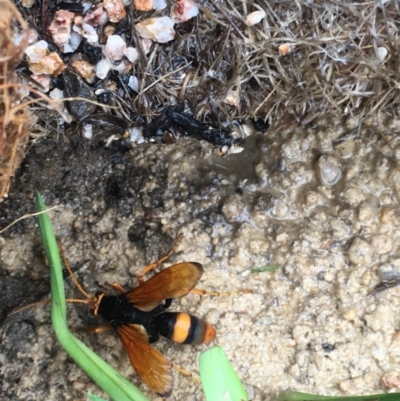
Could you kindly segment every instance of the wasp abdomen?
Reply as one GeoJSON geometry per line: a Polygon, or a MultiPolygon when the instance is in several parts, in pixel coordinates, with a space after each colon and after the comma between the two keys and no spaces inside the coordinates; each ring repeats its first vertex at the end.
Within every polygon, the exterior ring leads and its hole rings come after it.
{"type": "Polygon", "coordinates": [[[155,316],[155,325],[158,332],[163,336],[177,343],[184,344],[198,344],[208,342],[215,338],[216,332],[213,326],[209,323],[190,314],[177,312],[165,312],[155,316]]]}

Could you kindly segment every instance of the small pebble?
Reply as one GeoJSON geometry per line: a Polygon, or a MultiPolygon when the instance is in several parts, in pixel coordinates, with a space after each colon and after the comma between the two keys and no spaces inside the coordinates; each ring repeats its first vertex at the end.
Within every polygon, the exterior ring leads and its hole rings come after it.
{"type": "Polygon", "coordinates": [[[318,163],[318,167],[321,181],[325,185],[333,185],[337,183],[340,179],[342,175],[340,162],[336,158],[329,156],[324,155],[319,158],[318,163]]]}
{"type": "Polygon", "coordinates": [[[252,26],[259,23],[266,15],[266,13],[264,10],[260,10],[251,13],[247,15],[245,22],[246,25],[248,26],[252,26]]]}
{"type": "Polygon", "coordinates": [[[370,347],[370,352],[373,358],[378,361],[382,361],[386,356],[386,352],[383,348],[376,345],[374,345],[370,347]]]}
{"type": "Polygon", "coordinates": [[[127,46],[125,41],[123,40],[121,36],[117,35],[111,35],[107,38],[107,42],[104,49],[104,54],[111,60],[116,61],[121,60],[124,56],[124,50],[125,52],[127,46]]]}
{"type": "Polygon", "coordinates": [[[108,60],[104,59],[98,62],[96,66],[96,76],[100,79],[105,79],[111,69],[111,66],[108,60]]]}
{"type": "Polygon", "coordinates": [[[375,252],[380,255],[386,254],[390,252],[393,248],[393,241],[392,237],[387,235],[382,234],[380,235],[376,235],[372,237],[372,246],[375,252]]]}
{"type": "Polygon", "coordinates": [[[343,317],[345,320],[350,321],[354,320],[357,317],[356,310],[352,308],[343,313],[343,317]]]}
{"type": "Polygon", "coordinates": [[[124,4],[122,0],[103,0],[103,6],[105,10],[106,10],[110,21],[114,23],[116,23],[126,17],[126,13],[124,4]]]}
{"type": "Polygon", "coordinates": [[[143,38],[151,39],[159,43],[167,43],[175,38],[175,32],[173,28],[174,26],[174,22],[171,18],[167,17],[160,17],[156,18],[149,18],[144,20],[137,24],[136,23],[136,28],[140,36],[143,38]]]}
{"type": "Polygon", "coordinates": [[[171,13],[171,18],[174,22],[179,23],[187,21],[192,18],[198,15],[199,9],[196,3],[192,0],[179,0],[172,6],[171,13]]]}
{"type": "Polygon", "coordinates": [[[353,264],[367,266],[371,264],[372,260],[373,253],[372,248],[368,242],[359,238],[355,238],[349,249],[348,254],[350,260],[353,264]]]}
{"type": "Polygon", "coordinates": [[[399,390],[400,388],[400,372],[395,370],[389,370],[391,371],[386,371],[381,377],[382,384],[388,389],[395,389],[399,390]]]}
{"type": "Polygon", "coordinates": [[[136,48],[131,47],[127,47],[123,52],[126,58],[132,63],[133,63],[139,58],[139,54],[136,48]]]}

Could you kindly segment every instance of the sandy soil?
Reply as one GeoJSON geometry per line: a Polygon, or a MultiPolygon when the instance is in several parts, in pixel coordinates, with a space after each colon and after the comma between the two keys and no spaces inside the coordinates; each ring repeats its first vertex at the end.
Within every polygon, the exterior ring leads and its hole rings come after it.
{"type": "MultiPolygon", "coordinates": [[[[180,231],[185,237],[170,262],[195,261],[202,263],[205,271],[199,286],[210,291],[233,291],[250,288],[253,293],[227,297],[189,296],[174,303],[173,308],[190,312],[211,322],[219,332],[215,344],[222,346],[245,384],[252,400],[265,400],[279,390],[290,389],[328,395],[384,392],[400,380],[400,317],[399,288],[393,288],[375,296],[367,296],[378,282],[400,274],[398,197],[400,188],[398,161],[400,157],[399,122],[385,118],[375,123],[388,128],[384,138],[366,124],[358,125],[358,120],[334,121],[326,117],[306,127],[291,126],[272,129],[266,134],[248,137],[243,153],[220,158],[208,144],[187,138],[172,146],[146,144],[138,146],[119,141],[106,148],[100,137],[89,143],[73,137],[47,140],[34,146],[25,160],[8,199],[0,207],[0,226],[34,209],[33,190],[39,188],[49,206],[58,205],[51,218],[72,266],[88,292],[99,290],[105,282],[117,281],[126,288],[135,285],[134,274],[167,250],[180,231]],[[251,270],[269,265],[280,265],[277,271],[251,274],[251,270]]],[[[9,318],[0,325],[1,398],[7,400],[84,400],[87,390],[102,394],[62,350],[52,333],[48,306],[42,306],[9,318]]],[[[36,220],[31,219],[17,224],[0,236],[0,303],[3,316],[19,303],[40,299],[48,294],[48,273],[43,259],[36,220]]],[[[94,334],[78,333],[79,337],[119,371],[141,387],[151,401],[158,398],[144,387],[133,372],[117,338],[113,333],[94,334]]],[[[196,374],[199,352],[207,346],[179,346],[162,339],[156,346],[171,361],[196,374]]],[[[172,400],[203,400],[200,384],[176,373],[172,400]]],[[[83,306],[69,306],[70,326],[89,326],[97,323],[83,306]]],[[[65,286],[70,296],[79,295],[68,278],[65,286]]]]}

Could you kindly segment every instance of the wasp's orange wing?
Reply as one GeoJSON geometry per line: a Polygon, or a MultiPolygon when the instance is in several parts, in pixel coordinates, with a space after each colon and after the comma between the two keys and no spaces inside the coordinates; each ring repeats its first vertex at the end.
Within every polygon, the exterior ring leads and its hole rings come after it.
{"type": "Polygon", "coordinates": [[[154,309],[162,300],[170,298],[179,298],[186,295],[195,287],[203,272],[203,268],[201,264],[193,262],[185,262],[168,267],[146,281],[124,294],[127,300],[136,307],[144,311],[148,311],[154,309]]]}
{"type": "Polygon", "coordinates": [[[129,357],[131,364],[142,381],[153,391],[162,397],[170,397],[173,387],[173,380],[169,361],[161,354],[149,345],[146,332],[143,327],[139,325],[129,324],[120,326],[116,328],[117,333],[129,357]]]}

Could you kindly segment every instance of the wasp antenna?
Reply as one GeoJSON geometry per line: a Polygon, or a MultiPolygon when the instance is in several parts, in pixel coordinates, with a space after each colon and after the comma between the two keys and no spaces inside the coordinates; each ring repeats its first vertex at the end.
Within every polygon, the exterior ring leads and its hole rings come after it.
{"type": "MultiPolygon", "coordinates": [[[[83,288],[78,281],[75,275],[70,267],[63,249],[61,243],[60,239],[58,242],[58,243],[63,262],[70,275],[78,289],[89,301],[91,299],[91,297],[83,288]]],[[[82,303],[86,303],[88,302],[84,302],[82,303]]]]}
{"type": "Polygon", "coordinates": [[[22,307],[15,309],[7,315],[7,317],[22,311],[34,306],[37,306],[43,304],[47,304],[51,302],[50,300],[42,300],[44,301],[40,301],[32,303],[31,303],[22,307]]]}

